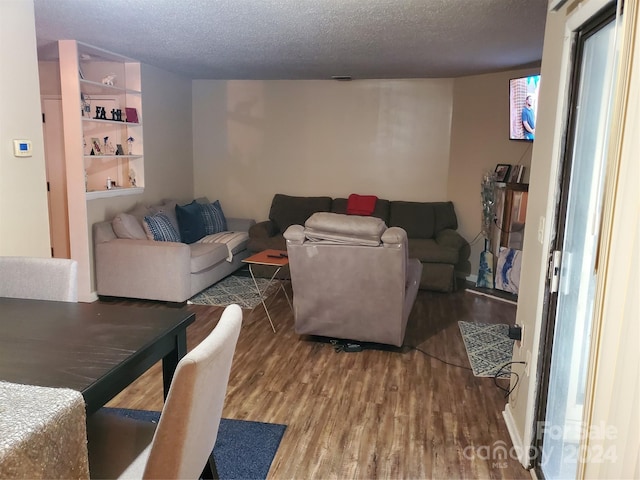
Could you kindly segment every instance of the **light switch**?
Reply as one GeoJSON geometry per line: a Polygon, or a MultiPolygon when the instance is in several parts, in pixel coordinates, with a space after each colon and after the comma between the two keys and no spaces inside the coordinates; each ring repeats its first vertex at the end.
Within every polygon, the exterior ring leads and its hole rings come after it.
{"type": "Polygon", "coordinates": [[[539,219],[538,234],[538,240],[542,245],[544,238],[545,218],[544,215],[543,217],[542,215],[539,219]]]}
{"type": "Polygon", "coordinates": [[[13,140],[14,144],[14,156],[19,157],[32,157],[32,142],[29,140],[13,140]]]}

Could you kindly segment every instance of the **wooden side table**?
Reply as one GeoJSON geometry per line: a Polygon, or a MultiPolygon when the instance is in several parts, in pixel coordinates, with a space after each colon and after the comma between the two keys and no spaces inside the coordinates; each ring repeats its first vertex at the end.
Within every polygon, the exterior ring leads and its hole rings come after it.
{"type": "MultiPolygon", "coordinates": [[[[273,331],[275,334],[276,331],[266,304],[265,302],[264,293],[266,293],[280,270],[289,263],[288,260],[287,251],[268,249],[248,257],[241,261],[248,264],[250,273],[273,331]],[[275,271],[269,280],[266,287],[261,292],[252,269],[252,265],[259,265],[276,267],[275,271]]],[[[283,292],[293,313],[293,308],[290,300],[281,281],[279,285],[283,292]]]]}

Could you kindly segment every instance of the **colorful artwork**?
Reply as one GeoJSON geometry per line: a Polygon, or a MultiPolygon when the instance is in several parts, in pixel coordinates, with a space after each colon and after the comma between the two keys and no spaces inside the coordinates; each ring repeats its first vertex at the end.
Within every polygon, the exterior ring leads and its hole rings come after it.
{"type": "Polygon", "coordinates": [[[495,284],[495,288],[511,293],[518,294],[519,290],[519,282],[521,267],[522,251],[503,247],[501,247],[499,253],[497,262],[495,284]]]}
{"type": "Polygon", "coordinates": [[[494,265],[493,255],[490,251],[486,251],[486,250],[480,253],[480,262],[477,280],[476,285],[478,287],[489,288],[494,289],[494,280],[493,263],[494,265]]]}

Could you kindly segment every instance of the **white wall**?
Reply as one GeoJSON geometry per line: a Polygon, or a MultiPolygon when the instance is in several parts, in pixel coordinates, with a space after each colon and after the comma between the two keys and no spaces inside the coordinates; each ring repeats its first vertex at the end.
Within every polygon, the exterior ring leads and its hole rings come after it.
{"type": "Polygon", "coordinates": [[[36,46],[33,0],[1,0],[0,5],[0,107],[0,255],[51,256],[42,126],[36,46]],[[13,156],[13,139],[30,139],[33,144],[33,157],[19,158],[13,156]]]}
{"type": "Polygon", "coordinates": [[[452,79],[422,79],[418,80],[370,80],[339,82],[331,80],[305,81],[213,81],[201,80],[193,82],[193,133],[195,193],[220,200],[226,215],[252,217],[258,221],[267,219],[273,194],[347,196],[351,193],[370,194],[391,200],[432,201],[448,199],[447,189],[453,85],[452,79]]]}

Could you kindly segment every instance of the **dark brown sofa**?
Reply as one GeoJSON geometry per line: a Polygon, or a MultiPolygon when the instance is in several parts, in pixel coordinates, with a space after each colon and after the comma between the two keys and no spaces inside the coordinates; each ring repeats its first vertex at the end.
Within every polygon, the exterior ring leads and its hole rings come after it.
{"type": "MultiPolygon", "coordinates": [[[[419,259],[423,266],[419,289],[449,292],[455,289],[456,276],[465,277],[470,271],[470,249],[468,244],[457,231],[457,218],[452,202],[413,202],[378,199],[372,216],[380,218],[390,227],[401,227],[406,231],[408,239],[409,257],[419,259]]],[[[320,212],[347,213],[347,198],[305,197],[276,194],[273,199],[268,220],[253,225],[249,230],[249,239],[248,248],[252,253],[268,249],[286,250],[286,243],[283,234],[290,225],[304,225],[306,221],[313,213],[320,212]]],[[[255,275],[269,277],[273,271],[270,267],[254,268],[255,275]]],[[[289,278],[289,269],[282,269],[279,278],[289,278]]]]}

